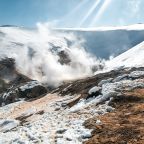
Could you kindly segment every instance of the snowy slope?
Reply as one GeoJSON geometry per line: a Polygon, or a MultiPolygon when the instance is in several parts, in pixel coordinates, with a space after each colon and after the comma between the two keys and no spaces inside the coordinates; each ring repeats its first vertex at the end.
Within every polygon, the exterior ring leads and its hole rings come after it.
{"type": "Polygon", "coordinates": [[[133,67],[144,66],[144,42],[141,43],[125,52],[122,54],[107,62],[107,64],[106,64],[108,68],[120,67],[122,66],[129,67],[133,67]]]}

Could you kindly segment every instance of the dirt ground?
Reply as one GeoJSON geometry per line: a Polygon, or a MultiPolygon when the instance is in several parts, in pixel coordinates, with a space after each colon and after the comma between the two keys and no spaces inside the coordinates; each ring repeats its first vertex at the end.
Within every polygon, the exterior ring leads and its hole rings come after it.
{"type": "Polygon", "coordinates": [[[123,95],[119,98],[113,100],[111,104],[116,108],[113,112],[105,114],[105,115],[97,117],[93,117],[93,118],[86,121],[84,125],[89,129],[93,129],[92,136],[89,140],[84,143],[85,144],[144,144],[144,89],[136,89],[130,92],[124,92],[123,95]],[[102,121],[101,122],[100,124],[96,124],[97,119],[98,120],[102,121]]]}

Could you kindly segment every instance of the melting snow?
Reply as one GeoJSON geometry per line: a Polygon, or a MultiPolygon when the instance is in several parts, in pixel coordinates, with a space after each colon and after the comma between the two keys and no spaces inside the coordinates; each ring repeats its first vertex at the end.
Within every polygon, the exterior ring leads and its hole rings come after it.
{"type": "Polygon", "coordinates": [[[0,132],[6,132],[18,126],[19,125],[19,121],[6,119],[1,119],[0,122],[0,132]]]}
{"type": "Polygon", "coordinates": [[[31,82],[26,82],[28,83],[20,87],[20,90],[23,91],[27,90],[28,89],[32,89],[33,87],[41,85],[38,81],[29,81],[31,82]]]}
{"type": "MultiPolygon", "coordinates": [[[[138,77],[143,76],[144,73],[141,71],[135,71],[127,75],[120,76],[115,79],[106,80],[101,83],[101,95],[87,99],[88,100],[82,99],[74,106],[70,108],[64,107],[60,107],[60,109],[56,110],[56,106],[61,106],[65,102],[69,101],[69,95],[63,98],[58,101],[52,102],[45,106],[45,114],[41,115],[39,119],[33,121],[22,126],[18,126],[19,122],[14,120],[10,120],[6,121],[4,119],[0,121],[1,131],[10,130],[6,133],[0,132],[0,143],[35,143],[52,144],[56,143],[57,144],[80,144],[88,138],[91,137],[91,130],[85,129],[83,126],[83,122],[89,118],[109,112],[113,111],[113,108],[109,104],[113,98],[119,95],[121,90],[128,90],[133,89],[139,87],[144,87],[144,79],[137,79],[138,77]],[[4,125],[5,121],[8,124],[4,125]],[[17,127],[13,130],[10,129],[17,127]],[[96,105],[100,103],[100,105],[96,105]]],[[[0,107],[0,114],[1,112],[5,113],[14,107],[15,109],[15,104],[9,106],[4,106],[2,110],[0,107]]],[[[90,89],[89,94],[90,94],[96,91],[98,87],[95,86],[90,89]]],[[[35,109],[31,109],[22,114],[35,113],[35,109]]],[[[103,123],[99,120],[95,123],[100,124],[103,123]]]]}
{"type": "Polygon", "coordinates": [[[88,93],[88,94],[92,95],[91,94],[98,92],[101,88],[96,86],[92,88],[91,88],[88,93]]]}
{"type": "MultiPolygon", "coordinates": [[[[40,119],[35,120],[25,125],[16,127],[15,130],[12,130],[5,133],[0,132],[0,143],[6,143],[4,144],[13,143],[34,143],[53,144],[55,143],[60,144],[80,144],[84,141],[91,136],[91,130],[83,128],[83,123],[87,118],[83,115],[81,115],[70,113],[68,108],[66,109],[61,107],[58,111],[54,111],[57,104],[57,102],[55,102],[47,105],[45,107],[46,112],[42,115],[41,114],[40,119]],[[9,139],[6,138],[9,137],[9,139]]],[[[23,113],[23,115],[26,115],[30,113],[35,113],[35,109],[30,109],[23,113]]],[[[7,109],[7,113],[9,108],[11,109],[15,108],[15,104],[13,108],[11,103],[11,107],[10,108],[9,105],[5,106],[4,105],[4,109],[7,109]]],[[[69,96],[64,98],[62,99],[64,100],[58,101],[58,102],[61,106],[62,101],[69,100],[69,96]]],[[[15,123],[13,123],[13,126],[16,126],[15,123]]],[[[0,112],[4,110],[0,109],[0,112]]]]}
{"type": "Polygon", "coordinates": [[[111,60],[107,62],[106,63],[106,67],[109,69],[111,69],[123,66],[126,67],[136,67],[143,66],[144,64],[144,42],[141,43],[125,52],[111,60]]]}

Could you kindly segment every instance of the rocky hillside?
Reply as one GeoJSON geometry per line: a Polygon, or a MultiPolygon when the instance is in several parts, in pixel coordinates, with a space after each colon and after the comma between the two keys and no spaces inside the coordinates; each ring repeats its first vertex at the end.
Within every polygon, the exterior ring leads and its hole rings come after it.
{"type": "Polygon", "coordinates": [[[57,143],[57,144],[66,143],[64,144],[74,143],[78,144],[83,143],[87,144],[104,143],[102,144],[111,143],[119,143],[117,144],[127,143],[144,144],[144,124],[143,120],[144,98],[144,67],[138,68],[126,68],[115,70],[108,72],[96,75],[92,77],[87,78],[74,81],[67,82],[62,85],[45,96],[36,98],[29,101],[22,101],[7,105],[0,108],[0,134],[0,143],[48,143],[52,144],[57,143]]]}
{"type": "MultiPolygon", "coordinates": [[[[81,49],[81,43],[75,38],[73,34],[59,33],[53,34],[42,27],[42,31],[36,31],[15,27],[9,27],[0,27],[0,112],[0,144],[72,144],[144,144],[144,138],[144,65],[143,61],[144,47],[144,42],[126,52],[107,62],[95,59],[83,49],[81,49]]],[[[121,32],[131,33],[134,28],[130,29],[124,27],[123,29],[117,29],[121,32]]],[[[134,43],[140,41],[138,34],[135,38],[133,33],[132,38],[134,43]]],[[[104,35],[113,32],[108,30],[105,31],[99,30],[104,35]]],[[[137,28],[137,34],[143,31],[137,28]]],[[[102,41],[103,45],[108,43],[102,41]]],[[[114,36],[108,38],[116,38],[114,36]]],[[[117,40],[115,44],[119,44],[117,40]]]]}
{"type": "Polygon", "coordinates": [[[0,106],[5,106],[3,105],[9,104],[14,102],[19,101],[22,99],[28,100],[28,99],[37,97],[46,93],[47,93],[47,89],[43,86],[37,81],[33,80],[22,74],[17,71],[15,65],[15,60],[11,58],[0,59],[0,106]]]}

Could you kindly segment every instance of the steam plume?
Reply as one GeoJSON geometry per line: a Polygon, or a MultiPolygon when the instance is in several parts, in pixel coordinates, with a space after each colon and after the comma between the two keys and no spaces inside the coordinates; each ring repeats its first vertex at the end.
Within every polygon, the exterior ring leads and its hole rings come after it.
{"type": "Polygon", "coordinates": [[[97,59],[87,52],[84,49],[81,44],[83,41],[82,39],[78,39],[73,33],[59,32],[52,30],[46,26],[38,23],[38,30],[28,30],[20,28],[3,28],[1,31],[6,34],[1,40],[2,45],[5,49],[0,48],[1,56],[4,55],[8,57],[13,57],[16,61],[17,69],[26,75],[32,78],[48,84],[51,85],[56,86],[65,80],[69,80],[91,75],[93,74],[93,71],[98,69],[101,63],[101,61],[97,59]]]}

